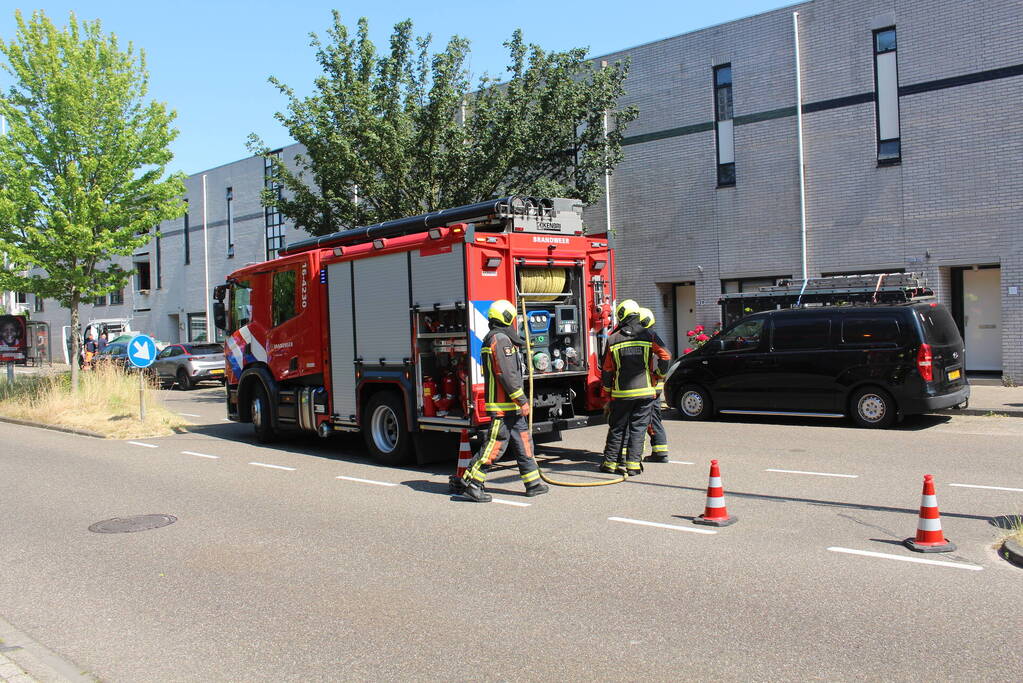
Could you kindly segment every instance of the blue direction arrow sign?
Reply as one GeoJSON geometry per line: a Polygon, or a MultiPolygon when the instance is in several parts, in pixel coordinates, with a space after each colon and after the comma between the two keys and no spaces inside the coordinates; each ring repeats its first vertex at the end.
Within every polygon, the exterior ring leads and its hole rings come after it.
{"type": "Polygon", "coordinates": [[[135,366],[139,368],[144,368],[150,366],[154,361],[157,354],[156,344],[152,338],[146,335],[139,335],[129,340],[128,357],[130,362],[135,366]]]}

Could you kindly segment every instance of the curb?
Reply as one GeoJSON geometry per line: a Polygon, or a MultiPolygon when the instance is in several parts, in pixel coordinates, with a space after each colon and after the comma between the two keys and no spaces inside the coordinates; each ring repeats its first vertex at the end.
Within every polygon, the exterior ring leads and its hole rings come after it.
{"type": "Polygon", "coordinates": [[[43,683],[95,683],[99,680],[72,662],[45,647],[27,634],[0,618],[0,637],[5,647],[4,656],[25,672],[30,678],[43,683]]]}
{"type": "Polygon", "coordinates": [[[21,420],[0,415],[0,422],[15,424],[22,426],[33,427],[94,438],[103,439],[107,439],[104,435],[94,432],[88,430],[64,427],[54,425],[42,424],[21,420]]]}
{"type": "Polygon", "coordinates": [[[946,409],[932,412],[927,414],[947,416],[988,416],[1011,417],[1019,418],[1023,416],[1023,411],[1015,410],[1001,410],[996,408],[990,410],[968,409],[962,409],[958,410],[952,409],[946,409]]]}
{"type": "Polygon", "coordinates": [[[1003,544],[1000,549],[999,555],[1010,563],[1018,567],[1023,568],[1023,546],[1008,538],[1003,544]]]}

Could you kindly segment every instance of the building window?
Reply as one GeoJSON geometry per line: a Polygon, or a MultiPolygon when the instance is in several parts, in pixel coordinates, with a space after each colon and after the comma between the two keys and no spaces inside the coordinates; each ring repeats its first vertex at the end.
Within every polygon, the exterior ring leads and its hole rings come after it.
{"type": "Polygon", "coordinates": [[[764,287],[775,286],[780,279],[791,279],[791,276],[783,276],[733,279],[721,281],[722,288],[721,291],[726,294],[746,292],[756,292],[759,288],[764,287]]]}
{"type": "Polygon", "coordinates": [[[148,293],[151,288],[151,274],[150,263],[147,261],[134,262],[136,272],[135,281],[136,287],[136,291],[148,293]]]}
{"type": "Polygon", "coordinates": [[[292,270],[287,270],[273,273],[272,325],[276,327],[296,316],[296,272],[292,270]]]}
{"type": "Polygon", "coordinates": [[[107,306],[107,299],[106,295],[96,296],[93,301],[93,305],[97,307],[103,306],[107,306]]]}
{"type": "Polygon", "coordinates": [[[39,295],[34,295],[34,312],[40,313],[44,311],[44,298],[39,295]]]}
{"type": "Polygon", "coordinates": [[[110,305],[122,305],[124,302],[124,296],[123,289],[119,289],[110,293],[109,297],[109,301],[110,305]]]}
{"type": "Polygon", "coordinates": [[[714,68],[716,148],[717,152],[717,183],[719,187],[735,186],[736,181],[736,173],[734,155],[733,116],[732,75],[730,64],[725,64],[714,68]]]}
{"type": "Polygon", "coordinates": [[[228,187],[226,191],[226,210],[227,232],[227,258],[233,258],[234,254],[234,225],[233,202],[233,187],[228,187]]]}
{"type": "Polygon", "coordinates": [[[15,292],[15,303],[20,304],[27,304],[27,293],[23,292],[15,292]]]}
{"type": "Polygon", "coordinates": [[[190,207],[188,199],[185,200],[186,210],[183,217],[183,228],[184,262],[185,266],[190,264],[190,226],[189,213],[190,207]]]}
{"type": "Polygon", "coordinates": [[[192,313],[187,315],[188,327],[188,342],[204,342],[208,341],[207,337],[206,320],[206,313],[192,313]]]}
{"type": "Polygon", "coordinates": [[[897,63],[897,43],[895,26],[874,31],[873,37],[875,68],[875,76],[877,136],[877,158],[879,165],[898,163],[901,159],[901,147],[897,63]]]}
{"type": "Polygon", "coordinates": [[[158,289],[162,288],[162,273],[161,250],[161,239],[158,229],[155,238],[156,277],[156,288],[158,289]]]}
{"type": "MultiPolygon", "coordinates": [[[[285,247],[285,229],[283,216],[275,206],[268,206],[264,208],[265,218],[265,237],[266,259],[270,260],[276,258],[280,250],[285,247]]],[[[279,199],[282,195],[282,185],[273,178],[273,159],[280,159],[281,150],[277,150],[268,154],[264,159],[264,187],[271,192],[279,199]]]]}

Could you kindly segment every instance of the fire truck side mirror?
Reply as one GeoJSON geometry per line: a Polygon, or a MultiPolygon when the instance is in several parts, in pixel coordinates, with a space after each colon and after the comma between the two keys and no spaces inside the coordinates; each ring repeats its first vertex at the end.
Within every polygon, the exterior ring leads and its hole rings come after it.
{"type": "Polygon", "coordinates": [[[225,304],[221,301],[215,301],[213,304],[213,313],[214,323],[217,329],[226,331],[227,327],[226,313],[225,304]]]}

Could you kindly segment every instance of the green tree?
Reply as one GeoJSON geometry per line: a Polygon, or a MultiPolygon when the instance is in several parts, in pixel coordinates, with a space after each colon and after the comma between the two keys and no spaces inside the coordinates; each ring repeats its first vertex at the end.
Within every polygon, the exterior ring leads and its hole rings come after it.
{"type": "MultiPolygon", "coordinates": [[[[519,30],[505,44],[511,56],[507,79],[500,81],[484,74],[473,88],[468,69],[469,41],[453,36],[442,52],[430,54],[431,36],[415,37],[410,19],[395,25],[388,52],[380,55],[368,37],[368,21],[360,19],[353,37],[336,11],[327,43],[312,34],[312,45],[324,74],[315,79],[313,95],[302,97],[274,77],[269,80],[290,100],[286,111],[275,116],[306,149],[292,169],[284,159],[274,160],[274,173],[287,192],[265,191],[263,200],[317,236],[343,229],[511,194],[573,197],[591,203],[601,197],[605,171],[610,172],[622,158],[621,141],[626,125],[638,115],[635,108],[617,108],[628,69],[628,64],[598,65],[586,58],[586,48],[553,53],[525,43],[519,30]]],[[[253,153],[266,154],[268,149],[258,137],[249,137],[253,153]]]]}
{"type": "MultiPolygon", "coordinates": [[[[122,50],[115,35],[103,33],[99,21],[80,21],[72,14],[65,28],[57,29],[43,12],[37,10],[28,20],[16,11],[17,33],[10,41],[0,40],[0,52],[7,58],[3,66],[12,78],[12,86],[0,96],[0,113],[8,122],[8,134],[0,139],[0,250],[8,259],[11,268],[0,274],[0,287],[55,299],[70,310],[74,354],[77,359],[79,344],[79,306],[83,299],[109,293],[124,286],[132,272],[109,262],[150,242],[155,225],[184,213],[182,175],[167,175],[165,170],[172,157],[168,147],[178,133],[171,125],[175,115],[164,103],[147,100],[148,80],[144,54],[129,44],[122,50]]],[[[78,363],[72,362],[72,383],[77,386],[78,363]]]]}

